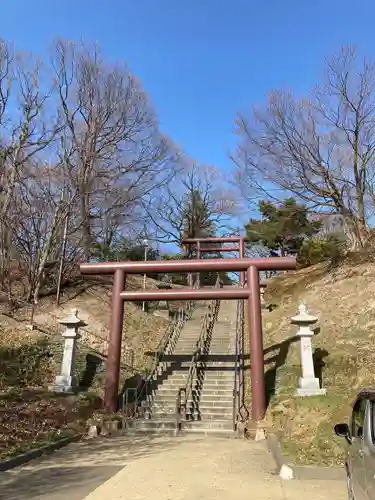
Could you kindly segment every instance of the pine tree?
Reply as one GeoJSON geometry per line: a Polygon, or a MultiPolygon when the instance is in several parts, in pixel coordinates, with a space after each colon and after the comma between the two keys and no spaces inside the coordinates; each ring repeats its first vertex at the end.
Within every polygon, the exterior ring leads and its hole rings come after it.
{"type": "Polygon", "coordinates": [[[261,215],[261,219],[252,219],[244,226],[250,243],[259,244],[265,247],[272,253],[276,252],[283,256],[290,254],[297,254],[304,241],[319,232],[323,222],[317,220],[311,221],[308,217],[308,212],[305,206],[298,204],[294,198],[288,198],[282,203],[278,205],[265,201],[259,201],[259,211],[261,215]]]}

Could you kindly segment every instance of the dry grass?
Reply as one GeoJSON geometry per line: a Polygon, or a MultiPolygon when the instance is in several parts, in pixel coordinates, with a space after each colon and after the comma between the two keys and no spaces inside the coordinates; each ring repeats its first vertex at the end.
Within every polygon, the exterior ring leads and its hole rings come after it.
{"type": "MultiPolygon", "coordinates": [[[[97,396],[94,401],[86,396],[75,398],[48,394],[45,389],[53,380],[60,366],[62,340],[52,333],[56,322],[55,317],[63,317],[71,308],[78,308],[80,317],[87,323],[87,330],[106,338],[109,328],[111,289],[111,280],[85,280],[81,284],[65,287],[60,308],[55,307],[55,299],[51,296],[42,298],[35,313],[38,324],[44,326],[46,331],[51,331],[51,336],[44,337],[38,330],[31,331],[21,322],[0,313],[0,458],[16,454],[65,436],[67,431],[72,432],[80,431],[85,428],[85,421],[97,409],[102,393],[104,372],[96,374],[91,383],[91,394],[97,396]]],[[[168,324],[168,319],[143,312],[141,308],[131,303],[126,303],[124,324],[123,341],[126,347],[134,350],[134,371],[121,374],[121,384],[135,373],[142,373],[152,360],[146,353],[155,350],[168,324]]],[[[87,355],[88,351],[79,347],[77,355],[77,374],[79,381],[88,371],[87,355]]],[[[135,276],[128,279],[127,289],[141,289],[143,285],[143,278],[135,276]]],[[[20,309],[16,316],[20,318],[28,317],[29,309],[26,305],[20,309]]],[[[147,288],[156,288],[156,282],[148,279],[147,288]]]]}
{"type": "Polygon", "coordinates": [[[0,459],[5,459],[59,440],[85,431],[87,418],[91,416],[101,404],[100,399],[88,395],[70,396],[58,394],[52,394],[35,388],[33,389],[13,391],[0,394],[0,459]]]}
{"type": "Polygon", "coordinates": [[[278,305],[272,312],[264,312],[264,335],[266,367],[266,385],[270,400],[267,417],[281,434],[284,449],[296,462],[330,464],[342,462],[342,442],[333,435],[332,425],[340,421],[347,421],[352,400],[360,389],[374,384],[375,351],[373,346],[375,333],[375,266],[368,257],[351,259],[330,270],[327,265],[322,264],[269,280],[266,296],[267,303],[278,305]],[[313,340],[313,347],[321,351],[316,360],[320,367],[323,385],[327,390],[327,396],[304,398],[294,397],[300,373],[300,361],[297,342],[292,341],[297,329],[290,324],[290,319],[296,312],[300,301],[305,302],[309,310],[319,317],[318,330],[313,340]]]}
{"type": "MultiPolygon", "coordinates": [[[[110,317],[110,308],[112,288],[112,279],[86,279],[81,283],[65,287],[60,307],[56,307],[54,296],[42,297],[34,316],[35,323],[43,326],[53,332],[56,328],[56,318],[60,318],[67,314],[72,308],[78,309],[80,318],[84,320],[87,325],[86,329],[91,332],[104,338],[108,336],[110,317]]],[[[126,303],[124,317],[123,344],[126,348],[134,350],[134,369],[140,371],[144,370],[151,360],[144,353],[155,349],[168,323],[167,318],[154,316],[152,312],[146,313],[138,306],[132,303],[126,303]]],[[[39,334],[37,330],[32,332],[26,328],[25,324],[0,315],[0,345],[14,345],[35,340],[39,334]]],[[[143,277],[129,276],[127,283],[127,289],[132,290],[143,289],[143,277]]],[[[15,318],[24,319],[31,316],[31,307],[26,306],[17,311],[15,318]]],[[[157,282],[148,278],[147,283],[147,288],[156,288],[157,282]]]]}

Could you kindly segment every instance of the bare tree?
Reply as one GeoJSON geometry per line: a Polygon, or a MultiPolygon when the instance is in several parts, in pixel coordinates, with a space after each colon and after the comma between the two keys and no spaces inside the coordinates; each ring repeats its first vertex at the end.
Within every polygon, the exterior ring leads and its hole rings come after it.
{"type": "Polygon", "coordinates": [[[11,282],[12,266],[16,266],[21,272],[25,298],[36,303],[47,279],[59,289],[65,279],[77,270],[77,264],[82,258],[90,259],[95,242],[110,244],[117,238],[140,233],[144,226],[146,201],[161,196],[163,189],[184,166],[178,148],[160,132],[156,115],[139,83],[126,67],[107,64],[96,46],[76,45],[62,41],[56,42],[51,67],[47,67],[38,59],[32,56],[22,56],[4,41],[0,40],[0,288],[8,290],[9,297],[16,288],[11,282]]]}
{"type": "Polygon", "coordinates": [[[39,293],[46,268],[49,262],[56,266],[62,242],[59,236],[68,212],[74,201],[74,196],[69,197],[61,185],[59,173],[59,166],[49,165],[29,166],[29,173],[28,178],[18,185],[14,202],[14,210],[18,215],[12,239],[15,248],[24,267],[27,271],[28,280],[27,299],[33,298],[34,303],[38,303],[39,293]]]}
{"type": "Polygon", "coordinates": [[[312,212],[336,213],[342,216],[353,248],[363,247],[367,244],[369,233],[367,224],[375,206],[374,188],[375,114],[374,86],[375,82],[374,63],[366,60],[360,63],[356,51],[350,47],[344,47],[338,55],[331,58],[327,65],[324,84],[314,89],[308,98],[298,98],[291,92],[275,91],[269,93],[267,107],[254,109],[252,118],[240,113],[236,121],[236,131],[239,137],[238,148],[232,157],[238,169],[237,173],[246,196],[252,201],[260,194],[274,201],[278,201],[291,194],[306,203],[312,212]]]}
{"type": "Polygon", "coordinates": [[[192,238],[208,236],[224,230],[229,222],[230,215],[234,213],[236,204],[233,194],[228,189],[221,186],[220,172],[216,168],[207,166],[199,166],[194,164],[185,170],[183,174],[166,186],[162,195],[150,205],[148,213],[151,221],[155,228],[156,240],[161,243],[172,243],[180,247],[183,238],[192,238]]]}
{"type": "Polygon", "coordinates": [[[124,67],[108,65],[102,58],[98,47],[77,46],[59,40],[56,44],[54,62],[62,116],[65,126],[61,142],[69,177],[78,190],[78,207],[85,259],[89,259],[92,244],[99,235],[108,236],[108,231],[134,220],[144,197],[165,183],[173,174],[172,166],[177,153],[172,143],[160,134],[155,114],[149,105],[146,95],[133,75],[124,67]]]}
{"type": "Polygon", "coordinates": [[[4,286],[9,271],[11,255],[12,233],[16,231],[18,215],[12,206],[16,200],[18,188],[29,176],[29,166],[35,157],[51,146],[59,129],[58,125],[48,113],[48,106],[52,93],[52,89],[45,86],[43,80],[43,68],[40,61],[30,56],[23,56],[13,51],[4,41],[0,40],[0,124],[1,128],[0,145],[1,150],[0,163],[0,268],[1,283],[4,286]]]}

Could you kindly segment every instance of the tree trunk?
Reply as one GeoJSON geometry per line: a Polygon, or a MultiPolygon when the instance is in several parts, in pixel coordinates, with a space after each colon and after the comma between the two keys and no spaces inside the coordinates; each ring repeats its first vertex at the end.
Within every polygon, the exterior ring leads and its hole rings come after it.
{"type": "Polygon", "coordinates": [[[368,240],[368,231],[366,226],[364,222],[357,219],[351,215],[346,214],[344,217],[344,227],[345,233],[349,241],[349,251],[357,251],[365,247],[368,240]]]}

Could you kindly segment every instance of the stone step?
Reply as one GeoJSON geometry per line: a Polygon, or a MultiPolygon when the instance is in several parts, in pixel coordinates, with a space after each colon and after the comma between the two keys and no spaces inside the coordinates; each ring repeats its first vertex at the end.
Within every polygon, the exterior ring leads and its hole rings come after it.
{"type": "MultiPolygon", "coordinates": [[[[200,398],[196,399],[194,397],[190,400],[189,404],[193,404],[202,407],[212,407],[210,406],[227,407],[233,405],[233,395],[226,396],[204,396],[200,398]]],[[[153,406],[175,406],[176,404],[177,395],[173,394],[162,397],[155,396],[153,400],[153,406]]]]}
{"type": "Polygon", "coordinates": [[[162,375],[167,372],[168,372],[169,376],[173,376],[175,374],[183,374],[188,372],[191,364],[191,361],[183,361],[177,364],[176,366],[176,362],[170,363],[167,367],[159,366],[158,369],[162,375]]]}
{"type": "Polygon", "coordinates": [[[212,402],[216,404],[217,403],[222,402],[225,407],[225,404],[233,401],[233,394],[232,392],[225,394],[218,395],[207,393],[204,390],[198,397],[196,400],[199,404],[207,404],[212,402]]]}
{"type": "Polygon", "coordinates": [[[189,431],[187,430],[198,432],[208,432],[214,430],[229,430],[233,431],[233,422],[228,420],[229,421],[219,420],[213,420],[205,421],[188,421],[183,423],[184,430],[189,431]]]}
{"type": "MultiPolygon", "coordinates": [[[[216,402],[202,403],[203,402],[195,403],[188,402],[187,413],[193,415],[200,415],[205,418],[221,418],[230,419],[233,414],[233,401],[224,402],[220,400],[216,402]]],[[[170,401],[169,402],[161,401],[159,402],[154,402],[152,406],[151,411],[153,416],[160,415],[164,416],[166,414],[174,414],[176,410],[176,402],[170,401]]]]}
{"type": "Polygon", "coordinates": [[[179,354],[182,350],[185,351],[185,350],[188,351],[189,355],[190,353],[192,356],[196,349],[196,345],[195,343],[185,342],[187,343],[184,342],[175,347],[172,354],[173,355],[179,354]]]}
{"type": "Polygon", "coordinates": [[[201,338],[200,334],[198,333],[196,334],[189,335],[185,334],[182,334],[179,338],[177,342],[177,346],[180,342],[186,341],[195,342],[201,341],[206,343],[206,345],[215,345],[213,344],[221,345],[223,344],[228,345],[232,342],[232,338],[228,335],[220,337],[216,337],[211,339],[208,339],[204,337],[201,338]]]}
{"type": "Polygon", "coordinates": [[[216,377],[214,378],[204,378],[203,382],[202,383],[202,388],[203,386],[205,391],[206,391],[208,386],[208,388],[213,385],[215,386],[220,385],[227,387],[235,385],[234,384],[234,377],[227,378],[225,377],[216,377]]]}
{"type": "Polygon", "coordinates": [[[229,347],[227,343],[225,344],[223,344],[214,346],[210,346],[209,351],[211,356],[212,355],[228,355],[233,354],[235,353],[229,352],[229,347]]]}
{"type": "Polygon", "coordinates": [[[229,348],[228,343],[222,344],[213,346],[211,345],[209,350],[211,355],[226,355],[235,354],[232,352],[232,348],[229,352],[229,348]]]}
{"type": "Polygon", "coordinates": [[[205,376],[212,377],[216,377],[220,376],[227,377],[232,377],[232,379],[235,375],[235,369],[231,367],[225,367],[220,369],[220,368],[215,367],[215,369],[211,369],[203,367],[202,368],[205,376]]]}
{"type": "Polygon", "coordinates": [[[172,400],[176,401],[178,393],[180,388],[176,387],[178,388],[173,388],[173,390],[168,390],[158,391],[154,393],[154,400],[156,397],[158,401],[165,401],[172,400]]]}
{"type": "Polygon", "coordinates": [[[226,361],[212,361],[209,359],[208,359],[205,364],[207,369],[208,368],[211,372],[215,368],[219,369],[218,370],[223,367],[233,367],[235,366],[235,362],[234,360],[226,361]]]}
{"type": "Polygon", "coordinates": [[[140,428],[134,427],[128,428],[123,431],[126,435],[135,436],[140,436],[144,435],[151,436],[176,437],[181,435],[182,431],[177,431],[176,425],[173,429],[166,428],[150,427],[141,427],[140,428]]]}
{"type": "Polygon", "coordinates": [[[233,438],[237,439],[240,436],[233,430],[233,426],[232,422],[214,421],[207,422],[199,421],[181,422],[182,429],[178,431],[176,427],[176,421],[174,420],[169,422],[164,420],[160,421],[154,420],[138,420],[135,424],[133,423],[128,426],[125,432],[132,435],[141,434],[176,436],[175,437],[192,434],[196,434],[204,436],[233,438]]]}
{"type": "MultiPolygon", "coordinates": [[[[210,411],[202,412],[197,411],[191,412],[186,412],[191,416],[191,420],[196,421],[204,420],[207,421],[213,420],[218,421],[231,421],[233,413],[233,409],[232,412],[225,411],[221,412],[214,412],[210,411]]],[[[175,414],[176,414],[175,409],[166,408],[164,409],[156,409],[152,411],[152,418],[151,420],[155,419],[162,420],[172,419],[175,414]]]]}
{"type": "Polygon", "coordinates": [[[231,429],[212,428],[207,428],[203,426],[196,426],[198,427],[184,428],[180,431],[181,435],[189,435],[191,434],[196,435],[213,438],[221,438],[238,439],[239,437],[237,432],[233,431],[232,427],[231,429]]]}
{"type": "Polygon", "coordinates": [[[219,379],[205,380],[203,384],[203,391],[205,392],[209,392],[216,389],[220,387],[227,389],[231,388],[233,389],[234,382],[234,378],[232,379],[219,379]]]}
{"type": "Polygon", "coordinates": [[[228,344],[232,339],[231,335],[226,334],[224,335],[217,335],[213,336],[210,340],[210,345],[212,345],[220,343],[226,343],[228,344]]]}
{"type": "Polygon", "coordinates": [[[178,389],[183,387],[185,385],[183,384],[182,386],[177,383],[172,385],[173,384],[165,384],[164,382],[164,384],[154,388],[151,390],[155,393],[161,393],[159,394],[168,393],[174,392],[173,393],[177,394],[178,389]]]}
{"type": "Polygon", "coordinates": [[[201,395],[203,396],[207,395],[214,396],[229,395],[233,396],[233,386],[231,387],[225,387],[216,385],[212,388],[207,389],[205,386],[201,391],[201,395]]]}
{"type": "Polygon", "coordinates": [[[228,399],[219,398],[210,400],[194,399],[194,398],[188,403],[191,405],[195,407],[196,408],[200,408],[201,410],[205,408],[227,408],[232,409],[233,407],[233,397],[231,398],[226,398],[228,399]]]}
{"type": "Polygon", "coordinates": [[[189,330],[182,331],[177,341],[177,343],[183,340],[191,340],[196,342],[200,337],[201,331],[200,327],[199,329],[189,330]]]}
{"type": "Polygon", "coordinates": [[[180,347],[182,345],[189,345],[193,346],[197,344],[198,339],[195,337],[193,338],[180,338],[175,347],[176,348],[180,347]]]}
{"type": "MultiPolygon", "coordinates": [[[[232,393],[234,386],[233,381],[229,382],[222,382],[218,381],[216,382],[205,383],[201,385],[203,386],[197,385],[194,381],[192,388],[193,391],[198,392],[202,394],[211,394],[215,395],[219,391],[223,391],[228,393],[232,393]]],[[[167,393],[176,393],[180,389],[186,387],[186,381],[182,382],[176,382],[172,384],[164,384],[150,389],[149,393],[153,392],[154,395],[160,391],[160,394],[167,393]]]]}
{"type": "Polygon", "coordinates": [[[193,325],[194,324],[187,324],[181,333],[179,338],[191,337],[195,336],[196,338],[201,335],[202,327],[200,322],[193,325]]]}
{"type": "Polygon", "coordinates": [[[228,340],[218,343],[212,343],[210,347],[210,351],[213,353],[217,353],[218,350],[221,354],[232,354],[236,351],[233,347],[232,343],[228,338],[228,340]]]}
{"type": "Polygon", "coordinates": [[[201,331],[201,327],[192,329],[190,326],[188,330],[185,330],[181,332],[178,342],[179,341],[183,339],[192,339],[196,340],[200,337],[201,331]]]}
{"type": "Polygon", "coordinates": [[[175,418],[176,412],[176,408],[168,407],[163,408],[159,407],[157,408],[153,408],[152,413],[152,419],[158,419],[162,420],[162,419],[166,420],[175,418]]]}
{"type": "MultiPolygon", "coordinates": [[[[199,378],[201,384],[205,386],[215,385],[219,384],[230,385],[234,385],[234,376],[229,377],[223,376],[218,375],[218,376],[209,377],[205,377],[199,378]]],[[[162,387],[173,386],[179,385],[187,383],[188,379],[187,377],[176,377],[170,376],[169,378],[163,379],[159,381],[155,380],[152,386],[155,390],[162,387]]],[[[193,385],[194,385],[198,378],[194,378],[193,385]]]]}
{"type": "Polygon", "coordinates": [[[182,346],[188,345],[189,346],[192,348],[197,344],[197,338],[188,339],[180,338],[178,342],[176,343],[175,348],[176,349],[182,346]]]}
{"type": "MultiPolygon", "coordinates": [[[[208,406],[202,407],[200,404],[199,407],[194,407],[189,409],[189,411],[193,416],[200,415],[202,419],[207,419],[205,418],[213,419],[217,418],[219,420],[223,419],[228,420],[232,417],[233,413],[233,405],[228,406],[224,407],[214,406],[208,406]]],[[[169,408],[166,408],[165,411],[169,411],[169,408]]]]}
{"type": "Polygon", "coordinates": [[[208,381],[220,379],[221,380],[234,380],[235,376],[235,371],[233,370],[223,370],[217,371],[219,370],[212,371],[208,370],[204,370],[204,379],[208,381]]]}
{"type": "Polygon", "coordinates": [[[217,388],[217,386],[221,386],[226,388],[235,386],[234,385],[234,377],[228,378],[222,377],[219,377],[215,378],[203,379],[203,382],[201,382],[202,390],[205,392],[209,391],[210,387],[213,386],[215,387],[213,388],[217,388]]]}
{"type": "MultiPolygon", "coordinates": [[[[202,394],[198,394],[197,396],[189,397],[189,400],[200,402],[222,401],[225,404],[233,400],[233,388],[229,389],[219,389],[215,391],[203,391],[202,394]]],[[[158,392],[154,395],[153,401],[158,402],[156,403],[163,402],[175,404],[178,394],[178,390],[172,390],[166,390],[158,392]]]]}
{"type": "Polygon", "coordinates": [[[161,385],[159,385],[159,388],[162,384],[163,386],[170,385],[178,385],[182,383],[186,383],[187,381],[187,374],[186,377],[182,376],[174,376],[172,375],[167,378],[162,380],[161,383],[161,385]]]}
{"type": "MultiPolygon", "coordinates": [[[[211,377],[216,377],[220,376],[223,377],[234,377],[235,373],[235,368],[226,366],[224,367],[220,367],[206,368],[204,363],[197,365],[198,371],[206,376],[211,377]]],[[[192,362],[182,362],[182,364],[177,367],[168,367],[160,372],[163,373],[168,373],[168,378],[177,377],[182,377],[188,374],[192,362]]]]}
{"type": "Polygon", "coordinates": [[[181,389],[186,387],[186,382],[182,383],[178,383],[165,385],[164,383],[163,385],[153,389],[152,391],[155,397],[158,394],[162,395],[167,394],[169,394],[177,396],[177,392],[181,389]]]}
{"type": "Polygon", "coordinates": [[[172,356],[182,355],[185,356],[192,358],[193,355],[195,350],[195,346],[194,346],[188,345],[190,346],[183,346],[176,348],[173,352],[172,356]]]}
{"type": "MultiPolygon", "coordinates": [[[[205,401],[209,402],[214,401],[223,401],[227,402],[233,400],[233,387],[229,389],[225,388],[223,389],[217,386],[217,390],[207,391],[207,390],[195,388],[191,394],[190,392],[188,399],[194,401],[205,401]]],[[[180,388],[175,389],[177,390],[172,390],[155,391],[154,395],[152,400],[156,402],[171,402],[176,400],[178,392],[180,388]]]]}
{"type": "Polygon", "coordinates": [[[176,418],[172,419],[135,419],[128,422],[127,427],[129,429],[135,429],[139,431],[167,430],[172,431],[176,431],[176,418]]]}

